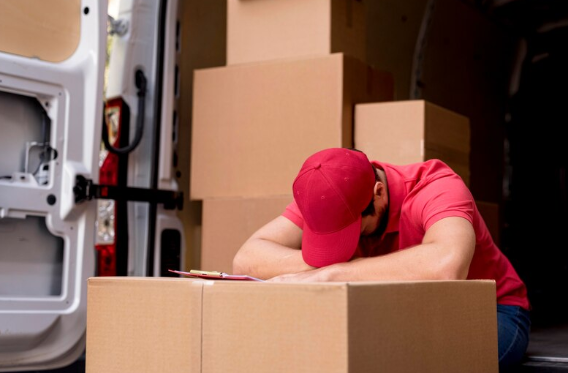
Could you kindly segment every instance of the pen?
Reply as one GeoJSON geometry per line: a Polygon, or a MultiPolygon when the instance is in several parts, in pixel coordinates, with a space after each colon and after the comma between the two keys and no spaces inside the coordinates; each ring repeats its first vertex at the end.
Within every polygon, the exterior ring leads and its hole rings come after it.
{"type": "Polygon", "coordinates": [[[227,276],[227,274],[223,272],[215,271],[210,271],[194,270],[190,270],[189,273],[193,275],[209,276],[212,277],[223,278],[227,276]]]}

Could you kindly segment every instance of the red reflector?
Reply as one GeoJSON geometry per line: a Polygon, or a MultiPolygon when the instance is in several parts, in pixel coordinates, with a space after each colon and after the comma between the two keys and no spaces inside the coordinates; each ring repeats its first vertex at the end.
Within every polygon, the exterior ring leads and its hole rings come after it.
{"type": "MultiPolygon", "coordinates": [[[[95,245],[97,257],[97,276],[117,276],[116,249],[116,236],[114,236],[114,242],[111,244],[112,238],[103,244],[99,244],[95,245]]],[[[108,100],[105,106],[105,118],[107,125],[109,142],[113,147],[119,147],[120,129],[122,118],[122,107],[123,103],[122,99],[118,98],[112,100],[108,100]]],[[[99,172],[99,183],[102,185],[112,185],[116,186],[118,183],[119,156],[102,149],[101,157],[104,157],[99,172]]],[[[116,215],[116,207],[114,207],[114,212],[111,212],[112,216],[111,220],[114,227],[111,232],[116,232],[116,222],[114,218],[116,215]]],[[[103,188],[100,194],[104,197],[108,197],[108,188],[103,188]]],[[[106,217],[101,220],[110,219],[106,217]]],[[[104,213],[110,213],[106,210],[104,213]]]]}
{"type": "Polygon", "coordinates": [[[114,243],[113,245],[97,245],[95,246],[97,254],[97,276],[116,276],[116,251],[114,243]]]}
{"type": "Polygon", "coordinates": [[[118,166],[118,156],[112,153],[108,153],[101,166],[99,172],[99,180],[100,184],[107,185],[117,185],[118,181],[118,172],[117,174],[118,166]]]}

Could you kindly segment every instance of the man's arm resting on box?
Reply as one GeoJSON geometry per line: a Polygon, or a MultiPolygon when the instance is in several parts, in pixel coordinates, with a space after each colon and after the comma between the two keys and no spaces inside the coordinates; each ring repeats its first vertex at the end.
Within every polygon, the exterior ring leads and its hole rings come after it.
{"type": "Polygon", "coordinates": [[[245,242],[236,255],[233,261],[233,274],[245,274],[262,279],[266,279],[283,274],[297,273],[310,270],[314,268],[305,263],[302,257],[301,249],[302,230],[288,219],[281,215],[261,228],[256,232],[245,242]]]}
{"type": "Polygon", "coordinates": [[[449,217],[440,220],[432,225],[427,231],[421,244],[413,247],[390,254],[369,258],[361,258],[345,263],[341,263],[297,274],[283,275],[271,280],[276,282],[299,281],[362,281],[385,280],[451,280],[466,279],[475,248],[475,233],[471,224],[468,220],[458,217],[449,217]]]}

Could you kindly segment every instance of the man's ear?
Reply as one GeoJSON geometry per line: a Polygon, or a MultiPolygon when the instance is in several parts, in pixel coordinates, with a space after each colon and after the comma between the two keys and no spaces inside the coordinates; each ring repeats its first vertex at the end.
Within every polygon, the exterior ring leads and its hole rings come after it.
{"type": "Polygon", "coordinates": [[[379,181],[377,181],[374,186],[374,191],[373,191],[375,196],[379,196],[380,194],[381,185],[379,184],[383,184],[379,181]]]}
{"type": "Polygon", "coordinates": [[[378,181],[375,183],[374,190],[374,195],[380,198],[384,197],[386,195],[386,191],[384,183],[380,182],[382,181],[378,181]]]}

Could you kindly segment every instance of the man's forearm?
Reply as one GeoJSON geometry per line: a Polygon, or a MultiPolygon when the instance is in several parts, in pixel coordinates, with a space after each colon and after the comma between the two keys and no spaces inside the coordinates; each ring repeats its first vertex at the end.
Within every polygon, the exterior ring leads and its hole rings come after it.
{"type": "Polygon", "coordinates": [[[363,258],[345,263],[341,263],[322,269],[325,273],[320,274],[329,281],[367,281],[416,280],[447,280],[466,279],[467,271],[458,271],[455,262],[461,259],[453,257],[453,253],[440,253],[436,245],[418,245],[418,246],[394,253],[372,258],[363,258]]]}
{"type": "Polygon", "coordinates": [[[469,268],[475,249],[475,233],[470,222],[460,217],[450,217],[442,219],[431,226],[424,238],[422,244],[384,256],[364,259],[336,265],[329,268],[330,273],[323,273],[331,281],[397,280],[450,280],[467,279],[469,268]]]}
{"type": "Polygon", "coordinates": [[[336,264],[311,271],[305,272],[295,275],[282,275],[272,281],[366,281],[399,280],[453,280],[466,279],[475,248],[475,234],[470,223],[463,218],[445,218],[434,224],[427,233],[422,244],[407,249],[382,256],[356,259],[349,262],[336,264]]]}
{"type": "Polygon", "coordinates": [[[259,238],[255,238],[247,241],[239,251],[233,261],[233,273],[238,274],[245,274],[262,279],[266,279],[283,274],[303,272],[314,268],[304,262],[301,251],[296,249],[289,248],[274,242],[259,238]]]}
{"type": "Polygon", "coordinates": [[[343,282],[372,281],[445,280],[465,279],[465,275],[458,274],[442,261],[433,260],[427,251],[436,250],[428,245],[421,245],[391,254],[369,258],[360,258],[349,262],[336,264],[296,274],[284,274],[271,281],[284,281],[326,282],[330,281],[343,282]]]}

